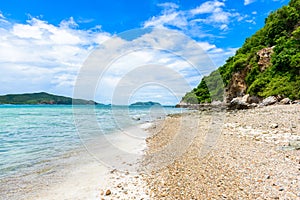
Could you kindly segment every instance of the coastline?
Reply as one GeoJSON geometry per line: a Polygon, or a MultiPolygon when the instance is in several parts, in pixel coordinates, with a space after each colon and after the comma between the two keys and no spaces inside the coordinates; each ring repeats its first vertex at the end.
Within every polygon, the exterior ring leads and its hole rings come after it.
{"type": "Polygon", "coordinates": [[[83,149],[74,156],[69,156],[73,160],[65,165],[60,173],[49,174],[42,186],[32,185],[27,195],[19,199],[114,199],[234,199],[255,199],[259,198],[274,199],[295,199],[300,198],[300,160],[299,151],[290,145],[291,141],[300,141],[300,105],[275,105],[245,110],[235,110],[227,111],[223,109],[210,109],[199,111],[190,111],[179,114],[172,114],[163,119],[130,127],[127,131],[130,135],[113,140],[114,144],[118,146],[126,152],[134,153],[128,161],[114,158],[115,154],[105,155],[117,162],[121,166],[108,167],[101,163],[83,149]],[[139,135],[142,129],[144,135],[138,138],[139,143],[134,140],[127,140],[139,135]],[[215,131],[215,135],[210,134],[215,131]],[[215,136],[211,141],[211,136],[215,136]]]}
{"type": "Polygon", "coordinates": [[[102,157],[97,157],[96,153],[104,143],[100,142],[101,137],[94,140],[74,152],[59,158],[51,164],[47,164],[50,168],[48,172],[45,168],[27,175],[27,177],[16,177],[13,183],[7,180],[9,184],[15,184],[1,188],[1,195],[0,199],[38,199],[45,200],[68,199],[102,199],[124,198],[129,196],[134,197],[143,195],[147,197],[144,191],[145,184],[141,177],[138,177],[137,169],[139,168],[139,161],[142,157],[144,151],[146,147],[145,138],[147,137],[145,129],[152,125],[148,122],[137,125],[124,129],[123,132],[131,133],[130,135],[122,134],[119,132],[108,134],[106,140],[112,143],[106,146],[113,145],[117,146],[122,150],[119,152],[108,152],[110,149],[104,146],[105,156],[103,161],[99,160],[102,157]],[[117,157],[129,155],[123,160],[117,157]],[[114,162],[110,162],[105,163],[107,158],[111,159],[114,162]],[[107,190],[110,190],[112,194],[106,195],[107,190]],[[113,164],[117,164],[120,166],[109,166],[113,164]]]}
{"type": "MultiPolygon", "coordinates": [[[[113,152],[106,152],[104,160],[100,161],[98,155],[94,154],[100,149],[88,149],[79,156],[85,159],[80,159],[80,163],[72,164],[71,168],[67,170],[68,172],[60,183],[48,186],[41,191],[39,191],[32,196],[32,199],[50,200],[61,199],[110,199],[121,198],[125,199],[129,198],[138,197],[149,198],[146,192],[146,186],[142,177],[138,175],[139,161],[142,157],[146,147],[145,142],[146,135],[139,135],[142,134],[146,134],[145,129],[152,125],[148,122],[127,128],[123,131],[131,134],[129,135],[119,133],[121,132],[116,132],[108,136],[108,141],[112,142],[113,145],[119,145],[119,147],[125,154],[120,154],[113,152]],[[109,163],[104,163],[109,156],[115,162],[109,163]],[[139,136],[142,138],[138,138],[139,143],[137,143],[137,139],[133,136],[139,136]],[[116,163],[119,166],[109,166],[116,163]],[[118,158],[123,155],[124,159],[118,158]],[[118,137],[114,137],[114,135],[118,135],[118,137]],[[127,152],[130,156],[126,156],[127,152]]],[[[91,146],[95,144],[87,144],[91,146]]]]}

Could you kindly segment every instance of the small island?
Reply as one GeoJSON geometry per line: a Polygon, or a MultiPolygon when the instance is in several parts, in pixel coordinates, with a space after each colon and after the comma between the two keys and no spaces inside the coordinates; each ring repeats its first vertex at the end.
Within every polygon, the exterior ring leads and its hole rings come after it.
{"type": "Polygon", "coordinates": [[[29,105],[47,104],[50,105],[73,105],[71,104],[78,105],[98,105],[100,104],[96,102],[91,100],[77,99],[73,99],[73,98],[55,95],[44,92],[39,92],[41,93],[36,93],[16,94],[11,94],[0,96],[0,104],[6,104],[29,105]]]}
{"type": "Polygon", "coordinates": [[[156,106],[161,106],[161,104],[157,102],[147,101],[149,102],[137,102],[129,105],[132,106],[153,106],[158,105],[156,106]]]}

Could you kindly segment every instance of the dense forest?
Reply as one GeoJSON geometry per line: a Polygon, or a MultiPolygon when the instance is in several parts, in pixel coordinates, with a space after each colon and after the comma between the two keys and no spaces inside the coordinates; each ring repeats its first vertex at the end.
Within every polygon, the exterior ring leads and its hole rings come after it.
{"type": "Polygon", "coordinates": [[[189,103],[199,103],[210,102],[213,100],[223,100],[224,96],[229,100],[235,97],[247,94],[263,98],[273,95],[279,95],[293,99],[300,99],[300,0],[291,0],[288,5],[283,7],[272,13],[265,19],[265,26],[249,38],[246,39],[242,47],[238,49],[235,55],[227,59],[226,63],[208,76],[204,77],[198,86],[184,96],[182,101],[189,103]],[[235,85],[235,82],[239,82],[238,86],[235,85]]]}
{"type": "Polygon", "coordinates": [[[39,92],[41,93],[18,94],[12,94],[0,96],[0,104],[59,104],[64,105],[81,104],[85,105],[89,104],[90,105],[98,104],[97,102],[79,99],[73,99],[69,97],[59,96],[50,94],[43,92],[39,92]]]}

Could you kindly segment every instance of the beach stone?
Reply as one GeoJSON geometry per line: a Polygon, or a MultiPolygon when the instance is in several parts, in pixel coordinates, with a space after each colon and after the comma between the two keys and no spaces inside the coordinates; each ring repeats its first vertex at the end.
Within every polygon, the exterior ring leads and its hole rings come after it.
{"type": "Polygon", "coordinates": [[[111,195],[111,191],[112,190],[108,189],[105,194],[107,196],[111,195]]]}
{"type": "Polygon", "coordinates": [[[271,123],[270,128],[274,129],[277,128],[278,128],[278,124],[276,123],[272,124],[271,123]]]}
{"type": "Polygon", "coordinates": [[[241,100],[243,103],[249,103],[249,99],[250,95],[248,94],[247,94],[243,96],[241,100]]]}
{"type": "Polygon", "coordinates": [[[292,102],[289,98],[285,98],[281,100],[280,103],[281,104],[290,104],[292,102]]]}
{"type": "Polygon", "coordinates": [[[270,96],[268,97],[262,101],[261,105],[264,106],[266,106],[274,104],[277,102],[277,98],[274,96],[270,96]]]}
{"type": "Polygon", "coordinates": [[[300,140],[294,140],[296,141],[291,141],[289,142],[289,146],[293,147],[295,150],[300,150],[300,140]]]}
{"type": "Polygon", "coordinates": [[[251,104],[255,103],[253,104],[259,104],[260,103],[262,99],[256,96],[250,96],[247,100],[246,104],[247,103],[251,104]]]}
{"type": "Polygon", "coordinates": [[[229,105],[229,109],[247,109],[249,108],[249,104],[248,104],[244,102],[243,101],[241,97],[237,97],[237,98],[232,99],[229,105]]]}

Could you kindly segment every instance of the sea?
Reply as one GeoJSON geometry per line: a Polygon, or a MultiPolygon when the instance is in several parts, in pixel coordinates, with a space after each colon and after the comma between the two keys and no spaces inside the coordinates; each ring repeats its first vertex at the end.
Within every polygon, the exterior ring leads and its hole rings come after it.
{"type": "Polygon", "coordinates": [[[69,158],[78,151],[83,148],[87,141],[90,141],[102,134],[110,135],[114,134],[114,138],[119,136],[115,134],[118,130],[151,122],[155,120],[164,118],[169,114],[180,113],[184,110],[170,106],[136,106],[132,107],[128,106],[106,106],[102,105],[90,106],[54,105],[0,105],[0,181],[2,189],[11,180],[16,180],[20,177],[30,176],[36,174],[43,177],[43,173],[47,174],[52,165],[65,165],[64,159],[69,158]]]}

